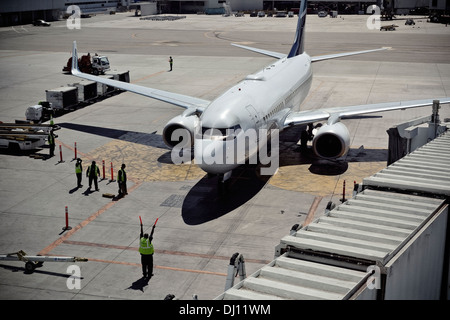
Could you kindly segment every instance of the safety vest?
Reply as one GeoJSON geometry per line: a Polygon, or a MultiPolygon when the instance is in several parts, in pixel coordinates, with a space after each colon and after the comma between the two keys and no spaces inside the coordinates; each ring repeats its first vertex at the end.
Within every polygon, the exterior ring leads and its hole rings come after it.
{"type": "Polygon", "coordinates": [[[140,240],[140,244],[139,251],[140,253],[145,255],[152,254],[154,253],[154,249],[153,245],[148,238],[146,238],[142,237],[140,240]]]}
{"type": "Polygon", "coordinates": [[[48,136],[48,141],[49,145],[53,145],[54,143],[54,138],[53,134],[50,133],[48,136]]]}
{"type": "Polygon", "coordinates": [[[98,172],[97,167],[98,169],[97,165],[91,166],[93,165],[90,165],[87,170],[87,173],[89,177],[91,174],[91,170],[94,170],[94,177],[97,177],[98,172]]]}
{"type": "Polygon", "coordinates": [[[125,181],[126,173],[124,169],[119,169],[118,177],[119,181],[123,182],[125,181]]]}
{"type": "Polygon", "coordinates": [[[81,163],[77,163],[76,165],[75,163],[75,172],[78,173],[82,173],[82,168],[81,163]]]}

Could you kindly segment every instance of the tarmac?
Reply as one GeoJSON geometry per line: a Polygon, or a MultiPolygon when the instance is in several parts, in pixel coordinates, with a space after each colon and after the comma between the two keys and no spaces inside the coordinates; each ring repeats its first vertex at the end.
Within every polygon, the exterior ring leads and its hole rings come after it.
{"type": "MultiPolygon", "coordinates": [[[[431,114],[431,107],[384,113],[370,117],[343,121],[352,135],[351,149],[347,158],[332,162],[314,159],[310,154],[301,154],[294,134],[287,135],[280,146],[280,168],[273,177],[260,177],[254,167],[243,167],[234,172],[229,193],[225,197],[218,192],[216,179],[210,178],[194,164],[175,165],[170,162],[170,151],[163,143],[161,133],[166,123],[182,112],[181,108],[127,92],[120,92],[53,119],[62,128],[58,131],[56,155],[49,159],[47,146],[38,152],[45,159],[34,159],[22,154],[0,153],[0,255],[24,250],[28,255],[73,256],[88,258],[87,262],[47,262],[32,273],[26,272],[23,262],[0,262],[0,299],[31,300],[162,300],[170,293],[180,300],[213,299],[224,291],[229,260],[236,251],[244,255],[247,276],[273,260],[276,247],[294,224],[300,224],[308,217],[321,215],[329,201],[338,202],[342,195],[343,180],[347,181],[347,197],[351,196],[352,186],[386,166],[388,140],[387,129],[405,121],[431,114]],[[74,143],[85,170],[92,160],[106,163],[106,178],[99,182],[100,192],[90,192],[84,176],[81,189],[76,188],[74,143]],[[139,216],[147,233],[158,218],[154,236],[154,277],[143,282],[139,254],[139,216]],[[127,164],[128,195],[121,199],[103,198],[104,193],[117,194],[117,182],[109,180],[111,162],[116,176],[121,163],[127,164]],[[66,206],[72,229],[64,231],[66,206]],[[80,274],[74,280],[71,265],[79,266],[80,274]],[[70,288],[70,282],[79,280],[80,288],[70,288]]],[[[73,40],[77,41],[79,54],[96,53],[108,56],[112,69],[109,73],[129,71],[132,83],[189,95],[211,100],[239,80],[271,63],[272,59],[234,47],[229,43],[239,43],[279,52],[288,52],[295,34],[296,18],[262,18],[191,15],[176,21],[158,21],[140,20],[129,12],[112,15],[100,15],[81,20],[81,30],[68,29],[65,21],[53,22],[51,27],[17,26],[0,29],[0,121],[24,120],[26,108],[46,98],[45,90],[80,82],[79,78],[61,73],[70,55],[73,40]],[[168,56],[174,57],[173,71],[169,72],[168,56]]],[[[306,49],[311,56],[338,52],[390,47],[387,51],[314,63],[314,78],[309,95],[301,107],[305,109],[393,101],[446,97],[450,95],[450,28],[415,18],[415,26],[406,26],[403,19],[381,24],[398,24],[397,31],[380,31],[367,29],[367,16],[344,16],[333,19],[308,15],[306,25],[306,49]]],[[[441,119],[450,118],[450,109],[447,104],[440,109],[441,119]]]]}

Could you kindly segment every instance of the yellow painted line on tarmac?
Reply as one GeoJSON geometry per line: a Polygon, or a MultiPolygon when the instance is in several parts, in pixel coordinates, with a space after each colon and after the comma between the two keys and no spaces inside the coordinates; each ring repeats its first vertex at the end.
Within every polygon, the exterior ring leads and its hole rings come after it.
{"type": "MultiPolygon", "coordinates": [[[[155,270],[156,269],[161,269],[174,271],[178,271],[194,273],[203,274],[222,276],[227,276],[227,274],[218,272],[215,272],[203,270],[187,269],[183,268],[171,267],[166,266],[154,265],[155,270]]],[[[142,265],[138,263],[134,263],[121,261],[108,260],[92,258],[88,258],[88,261],[92,261],[104,263],[115,264],[126,265],[130,266],[141,267],[142,265]]]]}
{"type": "Polygon", "coordinates": [[[149,75],[135,80],[131,81],[131,83],[135,83],[151,78],[167,72],[167,71],[162,70],[164,71],[160,71],[149,75]]]}
{"type": "MultiPolygon", "coordinates": [[[[75,156],[75,146],[70,146],[57,139],[55,139],[55,143],[59,144],[64,147],[72,151],[75,156]]],[[[78,150],[78,147],[77,149],[77,157],[81,157],[90,159],[91,160],[86,154],[78,150]]],[[[56,154],[56,149],[55,152],[56,154]]]]}
{"type": "MultiPolygon", "coordinates": [[[[117,203],[120,201],[111,201],[99,209],[86,219],[70,230],[62,236],[46,247],[37,254],[40,255],[46,255],[57,247],[69,238],[75,233],[86,226],[117,203]]],[[[137,182],[127,190],[129,194],[132,192],[142,184],[142,182],[137,182]]]]}
{"type": "Polygon", "coordinates": [[[306,218],[302,225],[302,227],[304,227],[310,224],[313,220],[319,204],[323,198],[322,196],[316,196],[310,208],[306,218]]]}
{"type": "Polygon", "coordinates": [[[180,268],[172,267],[160,266],[156,265],[153,267],[160,269],[170,270],[175,271],[179,271],[195,273],[205,274],[223,276],[227,276],[227,274],[218,272],[214,272],[203,270],[197,270],[180,268]]]}
{"type": "MultiPolygon", "coordinates": [[[[228,261],[230,258],[229,256],[225,256],[206,254],[189,252],[181,251],[177,251],[161,249],[155,249],[155,253],[160,254],[172,255],[179,256],[185,256],[199,258],[211,259],[228,261]]],[[[124,246],[120,245],[109,244],[80,241],[65,240],[64,244],[90,247],[94,247],[108,249],[128,250],[133,251],[138,251],[137,247],[124,246]]],[[[246,258],[245,260],[247,263],[251,263],[266,264],[270,263],[270,261],[259,259],[246,258]]]]}

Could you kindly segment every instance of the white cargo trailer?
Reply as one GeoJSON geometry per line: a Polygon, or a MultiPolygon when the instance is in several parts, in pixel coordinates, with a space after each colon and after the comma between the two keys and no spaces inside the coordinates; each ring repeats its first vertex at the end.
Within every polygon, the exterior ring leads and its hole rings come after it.
{"type": "Polygon", "coordinates": [[[46,97],[48,102],[52,104],[53,109],[56,111],[61,111],[61,110],[74,108],[78,103],[78,90],[76,87],[66,86],[64,87],[60,87],[54,89],[46,90],[46,97]]]}

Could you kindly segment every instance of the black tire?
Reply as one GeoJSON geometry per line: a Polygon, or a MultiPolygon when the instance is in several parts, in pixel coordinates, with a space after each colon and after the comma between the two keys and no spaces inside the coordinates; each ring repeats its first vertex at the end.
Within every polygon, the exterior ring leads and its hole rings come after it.
{"type": "Polygon", "coordinates": [[[29,261],[27,263],[26,261],[25,268],[28,273],[33,273],[35,269],[35,264],[33,262],[29,261]]]}

